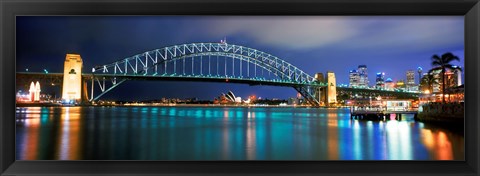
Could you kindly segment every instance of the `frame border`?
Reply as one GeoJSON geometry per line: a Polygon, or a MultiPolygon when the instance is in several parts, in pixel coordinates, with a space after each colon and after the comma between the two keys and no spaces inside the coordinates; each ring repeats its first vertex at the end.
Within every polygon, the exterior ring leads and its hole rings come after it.
{"type": "Polygon", "coordinates": [[[227,2],[220,0],[161,0],[157,1],[149,0],[107,0],[103,1],[85,0],[71,0],[67,1],[55,0],[0,0],[1,19],[0,24],[0,135],[0,175],[154,175],[298,175],[407,175],[463,175],[468,176],[479,175],[479,140],[478,129],[480,125],[478,120],[480,108],[478,103],[480,98],[478,93],[480,78],[479,69],[480,49],[480,5],[479,0],[327,0],[277,0],[231,0],[227,2]],[[466,86],[465,133],[465,161],[15,161],[15,122],[14,118],[15,110],[15,18],[19,15],[199,15],[460,15],[465,17],[465,78],[466,86]]]}

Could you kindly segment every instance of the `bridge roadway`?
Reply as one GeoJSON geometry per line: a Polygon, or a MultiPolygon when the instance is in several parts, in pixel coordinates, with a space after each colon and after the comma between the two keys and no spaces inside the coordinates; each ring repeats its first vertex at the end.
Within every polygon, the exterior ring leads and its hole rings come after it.
{"type": "MultiPolygon", "coordinates": [[[[193,76],[185,75],[187,76],[179,75],[124,75],[102,74],[82,73],[83,80],[90,80],[94,77],[105,77],[106,79],[115,78],[122,78],[130,80],[136,80],[159,81],[180,81],[203,82],[208,82],[231,83],[236,83],[252,85],[263,85],[280,86],[291,87],[307,85],[320,86],[322,85],[312,84],[304,84],[279,80],[269,80],[248,78],[234,77],[210,76],[204,77],[208,75],[199,75],[193,76]]],[[[56,83],[59,81],[63,81],[63,73],[52,73],[20,72],[16,72],[17,79],[22,79],[29,78],[29,80],[35,78],[40,79],[44,79],[57,80],[56,83]]]]}
{"type": "MultiPolygon", "coordinates": [[[[91,80],[93,76],[98,77],[112,78],[116,77],[125,78],[131,80],[140,80],[163,81],[184,81],[207,82],[230,83],[236,83],[252,85],[263,85],[278,86],[293,87],[307,85],[315,86],[326,87],[322,85],[312,84],[304,84],[279,80],[275,81],[258,79],[246,78],[235,77],[227,78],[220,76],[211,76],[207,78],[203,76],[207,75],[186,76],[178,75],[124,75],[102,74],[82,73],[84,80],[91,80]]],[[[52,73],[30,72],[16,72],[17,82],[23,79],[26,84],[30,84],[31,80],[36,79],[46,79],[51,81],[55,81],[54,84],[57,85],[63,81],[63,73],[52,73]]],[[[382,93],[395,94],[414,95],[418,95],[418,93],[408,92],[402,92],[381,90],[369,89],[364,89],[344,87],[337,87],[337,91],[360,92],[382,94],[382,93]]]]}

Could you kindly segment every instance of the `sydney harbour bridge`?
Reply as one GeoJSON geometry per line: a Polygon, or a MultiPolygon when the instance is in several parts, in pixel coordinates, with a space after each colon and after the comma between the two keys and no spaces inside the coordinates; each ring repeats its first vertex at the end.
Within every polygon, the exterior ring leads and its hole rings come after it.
{"type": "MultiPolygon", "coordinates": [[[[374,92],[378,94],[392,94],[392,91],[384,91],[338,87],[322,79],[315,78],[288,62],[271,54],[252,48],[222,42],[218,43],[195,43],[176,45],[161,48],[144,52],[109,63],[95,66],[90,73],[81,72],[81,87],[82,101],[90,102],[99,100],[102,96],[129,80],[182,81],[237,83],[255,85],[285,86],[294,88],[311,106],[319,106],[327,104],[325,96],[329,86],[334,86],[338,91],[357,92],[374,92]]],[[[33,72],[17,72],[17,89],[31,80],[41,80],[49,85],[62,85],[63,78],[69,74],[79,72],[69,69],[63,73],[33,72]]],[[[415,94],[413,93],[403,92],[399,94],[415,94]]]]}

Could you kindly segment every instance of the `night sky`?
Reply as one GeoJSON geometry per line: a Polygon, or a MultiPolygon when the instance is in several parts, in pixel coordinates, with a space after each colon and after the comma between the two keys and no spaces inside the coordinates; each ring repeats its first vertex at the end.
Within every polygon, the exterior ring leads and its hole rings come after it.
{"type": "MultiPolygon", "coordinates": [[[[84,62],[83,72],[90,72],[93,66],[111,63],[143,52],[178,44],[201,42],[218,42],[226,37],[228,43],[254,48],[271,54],[287,61],[313,76],[318,72],[333,71],[336,75],[337,83],[348,84],[348,74],[350,69],[355,69],[360,65],[367,65],[370,85],[375,84],[375,72],[386,72],[386,78],[391,78],[395,81],[406,78],[406,70],[422,67],[425,71],[431,68],[431,57],[435,54],[440,55],[446,52],[451,52],[460,58],[460,62],[452,63],[464,67],[464,16],[458,16],[415,16],[402,17],[396,16],[377,16],[336,17],[322,16],[312,17],[264,16],[260,17],[250,16],[246,17],[210,16],[149,16],[145,17],[109,16],[105,17],[91,16],[81,16],[59,17],[55,16],[41,17],[19,16],[16,22],[16,31],[17,71],[22,72],[28,68],[30,72],[42,72],[44,68],[51,72],[62,72],[66,53],[75,53],[80,54],[84,62]]],[[[116,100],[134,100],[157,99],[162,97],[195,98],[210,100],[224,92],[232,91],[238,96],[244,97],[254,95],[264,98],[286,98],[295,96],[296,92],[292,87],[252,86],[237,84],[186,82],[138,81],[128,81],[107,94],[101,99],[116,100]]],[[[415,76],[416,82],[418,78],[417,72],[415,76]]]]}

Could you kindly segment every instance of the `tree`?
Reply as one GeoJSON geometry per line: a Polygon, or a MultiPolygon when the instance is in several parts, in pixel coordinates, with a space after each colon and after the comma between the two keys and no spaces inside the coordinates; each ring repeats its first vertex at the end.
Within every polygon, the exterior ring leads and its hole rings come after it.
{"type": "Polygon", "coordinates": [[[434,68],[430,69],[428,73],[429,73],[429,75],[433,72],[439,70],[441,71],[442,89],[442,102],[445,103],[445,73],[447,69],[453,70],[456,69],[460,69],[451,64],[451,62],[455,60],[460,61],[460,59],[456,56],[449,52],[445,53],[446,54],[441,55],[441,57],[437,55],[433,55],[431,59],[432,59],[432,63],[431,63],[434,68]]]}
{"type": "Polygon", "coordinates": [[[438,84],[438,78],[437,78],[432,74],[428,74],[424,76],[423,75],[420,86],[421,88],[421,90],[425,90],[425,89],[429,91],[431,94],[433,91],[433,85],[438,84]]]}

